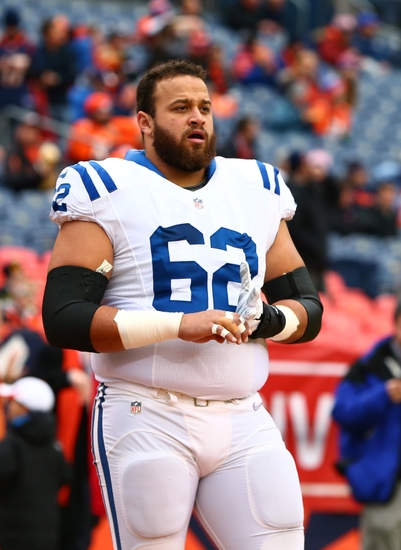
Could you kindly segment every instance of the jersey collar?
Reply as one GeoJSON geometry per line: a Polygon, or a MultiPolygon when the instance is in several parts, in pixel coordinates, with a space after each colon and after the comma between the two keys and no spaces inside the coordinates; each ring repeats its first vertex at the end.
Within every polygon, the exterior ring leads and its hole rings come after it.
{"type": "MultiPolygon", "coordinates": [[[[130,149],[126,154],[124,158],[126,160],[132,161],[138,164],[151,170],[159,175],[164,178],[167,179],[158,169],[146,156],[144,150],[130,149]]],[[[214,158],[206,170],[206,178],[208,182],[216,170],[216,161],[214,158]]]]}

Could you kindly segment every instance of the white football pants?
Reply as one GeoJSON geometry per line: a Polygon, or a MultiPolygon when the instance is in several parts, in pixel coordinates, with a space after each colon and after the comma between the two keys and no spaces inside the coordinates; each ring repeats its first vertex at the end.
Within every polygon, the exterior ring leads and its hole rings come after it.
{"type": "Polygon", "coordinates": [[[209,402],[137,385],[107,386],[100,384],[94,406],[92,432],[93,452],[112,535],[115,550],[184,550],[188,525],[194,508],[197,518],[219,550],[302,550],[304,546],[302,497],[294,460],[284,445],[281,436],[270,415],[264,408],[259,394],[231,402],[215,401],[209,402]]]}

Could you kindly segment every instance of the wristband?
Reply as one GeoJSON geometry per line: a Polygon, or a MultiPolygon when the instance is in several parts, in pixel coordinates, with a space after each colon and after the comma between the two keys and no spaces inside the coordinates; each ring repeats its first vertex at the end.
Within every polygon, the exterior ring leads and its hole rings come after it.
{"type": "Polygon", "coordinates": [[[114,318],[117,326],[121,341],[125,349],[130,349],[153,344],[166,340],[178,338],[178,334],[182,318],[184,313],[177,313],[154,311],[133,311],[119,310],[114,318]]]}
{"type": "Polygon", "coordinates": [[[286,306],[281,305],[274,306],[283,313],[285,320],[285,324],[283,330],[274,336],[270,337],[271,340],[279,342],[288,338],[293,335],[296,331],[299,325],[299,320],[298,318],[292,309],[286,306]]]}

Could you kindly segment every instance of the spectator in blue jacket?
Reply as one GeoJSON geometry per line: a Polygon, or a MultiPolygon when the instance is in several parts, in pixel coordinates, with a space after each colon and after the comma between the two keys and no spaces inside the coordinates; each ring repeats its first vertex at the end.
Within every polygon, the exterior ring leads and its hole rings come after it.
{"type": "Polygon", "coordinates": [[[392,335],[379,341],[369,352],[354,363],[338,387],[332,413],[334,420],[340,425],[340,459],[337,465],[339,469],[347,478],[355,499],[364,505],[361,515],[362,550],[399,550],[401,546],[401,301],[395,309],[394,331],[392,335]]]}

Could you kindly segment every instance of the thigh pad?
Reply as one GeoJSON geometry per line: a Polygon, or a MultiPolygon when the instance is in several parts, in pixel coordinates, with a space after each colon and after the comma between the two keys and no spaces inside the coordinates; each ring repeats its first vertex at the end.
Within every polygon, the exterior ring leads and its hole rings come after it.
{"type": "Polygon", "coordinates": [[[119,485],[124,519],[129,530],[138,536],[150,538],[166,537],[178,532],[182,527],[190,514],[189,507],[194,504],[189,502],[189,475],[185,462],[179,457],[170,453],[155,452],[143,454],[129,454],[122,457],[119,470],[119,485]]]}
{"type": "Polygon", "coordinates": [[[247,456],[248,490],[251,507],[255,520],[260,524],[273,529],[293,529],[302,528],[303,522],[303,505],[298,476],[293,458],[284,445],[280,444],[260,447],[247,456]]]}

